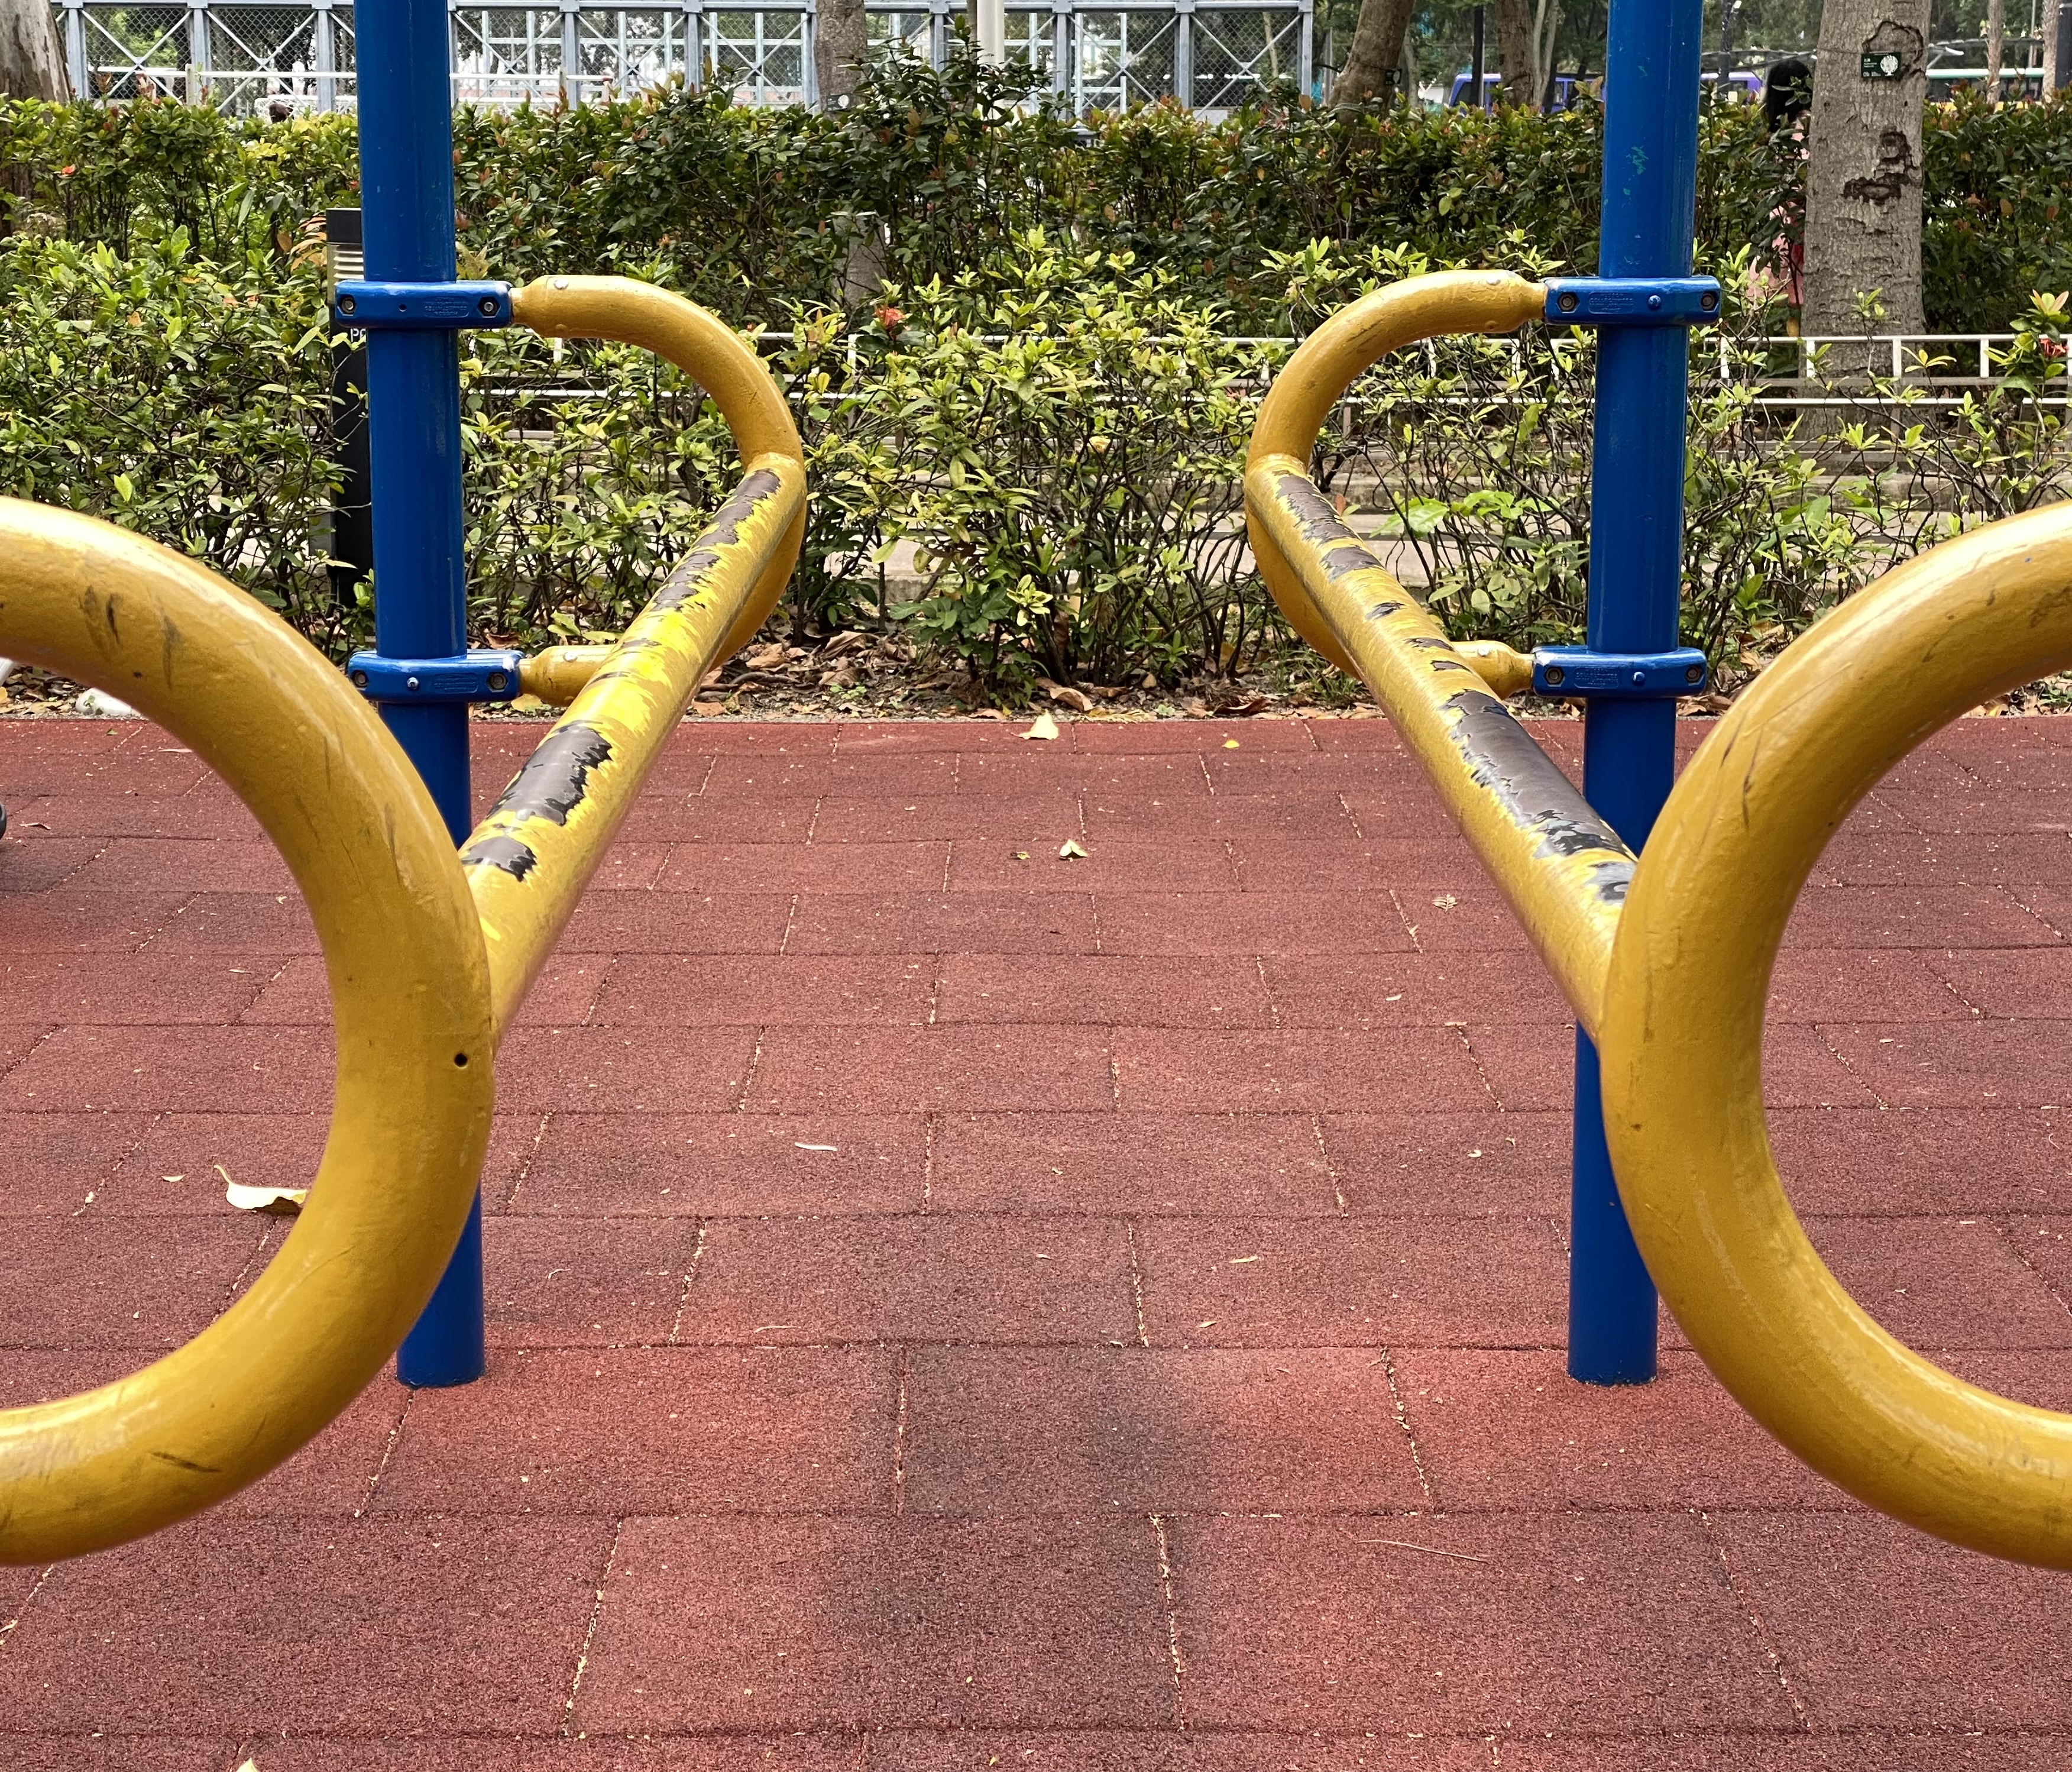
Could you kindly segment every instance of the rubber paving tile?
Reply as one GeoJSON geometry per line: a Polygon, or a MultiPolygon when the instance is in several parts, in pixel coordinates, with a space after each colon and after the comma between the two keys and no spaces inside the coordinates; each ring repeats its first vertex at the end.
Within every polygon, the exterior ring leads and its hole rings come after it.
{"type": "Polygon", "coordinates": [[[1426,1513],[1279,1519],[1179,1517],[1170,1526],[1179,1648],[1190,1721],[1200,1726],[1537,1734],[1544,1732],[1790,1728],[1795,1718],[1703,1521],[1682,1514],[1564,1514],[1435,1517],[1426,1513]]]}
{"type": "Polygon", "coordinates": [[[1238,890],[1242,883],[1226,842],[1140,842],[1106,839],[1091,847],[1082,842],[1069,851],[1062,842],[1030,846],[997,840],[957,841],[944,882],[950,890],[1066,890],[1186,891],[1238,890]]]}
{"type": "Polygon", "coordinates": [[[6,943],[10,955],[38,953],[110,956],[134,952],[175,920],[186,900],[179,892],[83,894],[46,890],[7,896],[6,943]]]}
{"type": "Polygon", "coordinates": [[[719,1110],[735,1105],[749,1080],[757,1049],[754,1030],[739,1026],[672,1030],[667,1038],[657,1038],[649,1030],[616,1026],[514,1027],[499,1048],[498,1104],[507,1110],[635,1112],[651,1111],[719,1110]]]}
{"type": "Polygon", "coordinates": [[[10,1259],[0,1267],[0,1347],[167,1349],[190,1339],[229,1302],[236,1284],[257,1258],[277,1221],[234,1213],[225,1207],[211,1218],[129,1219],[87,1216],[45,1221],[10,1239],[10,1259]]]}
{"type": "Polygon", "coordinates": [[[629,1521],[620,1532],[574,1716],[590,1731],[812,1729],[832,1725],[1146,1727],[1174,1722],[1174,1683],[1157,1534],[1145,1519],[1054,1517],[969,1521],[780,1516],[629,1521]]]}
{"type": "Polygon", "coordinates": [[[1767,1120],[1772,1145],[1790,1198],[1803,1213],[1979,1214],[2072,1209],[2072,1131],[2061,1112],[2001,1108],[1772,1109],[1767,1120]]]}
{"type": "Polygon", "coordinates": [[[1880,1101],[1889,1105],[1951,1108],[2006,1104],[2016,1107],[2054,1106],[2072,1102],[2072,1044],[2062,1025],[1992,1019],[1910,1023],[1879,1021],[1826,1024],[1821,1031],[1832,1048],[1880,1101]]]}
{"type": "Polygon", "coordinates": [[[964,1515],[1123,1510],[1139,1514],[1409,1509],[1429,1501],[1400,1422],[1387,1359],[1367,1350],[1319,1349],[1193,1352],[1136,1348],[1015,1350],[927,1348],[915,1355],[907,1396],[911,1424],[905,1440],[905,1504],[911,1514],[964,1515]]]}
{"type": "Polygon", "coordinates": [[[1487,1101],[1482,1072],[1461,1037],[1446,1027],[1412,1027],[1355,1034],[1304,1029],[1230,1033],[1151,1028],[1116,1028],[1112,1035],[1117,1100],[1129,1112],[1202,1112],[1227,1105],[1241,1110],[1342,1112],[1366,1108],[1407,1111],[1435,1104],[1487,1101]]]}
{"type": "Polygon", "coordinates": [[[136,1145],[151,1122],[148,1114],[96,1112],[0,1113],[0,1217],[68,1217],[84,1210],[106,1191],[116,1168],[136,1145]]]}
{"type": "Polygon", "coordinates": [[[409,1731],[431,1716],[454,1733],[549,1733],[559,1729],[613,1533],[602,1519],[449,1519],[301,1520],[213,1516],[171,1528],[146,1542],[56,1566],[10,1634],[0,1666],[0,1697],[15,1729],[139,1733],[179,1717],[188,1729],[216,1736],[282,1729],[352,1734],[409,1731]]]}
{"type": "Polygon", "coordinates": [[[827,1114],[795,1117],[726,1112],[701,1115],[648,1114],[632,1118],[615,1115],[555,1113],[549,1118],[509,1204],[515,1213],[563,1215],[577,1219],[655,1214],[693,1216],[919,1211],[927,1195],[929,1127],[923,1116],[827,1114]]]}
{"type": "Polygon", "coordinates": [[[1561,1351],[1405,1347],[1395,1355],[1394,1376],[1404,1422],[1435,1501],[1451,1511],[1547,1511],[1589,1508],[1848,1507],[1856,1505],[1774,1442],[1688,1352],[1670,1352],[1651,1385],[1587,1386],[1568,1378],[1561,1351]]]}
{"type": "Polygon", "coordinates": [[[1001,1028],[935,1027],[860,1030],[771,1026],[759,1039],[745,1105],[756,1110],[787,1113],[1095,1110],[1114,1106],[1113,1067],[1104,1031],[1067,1026],[1001,1028]]]}
{"type": "Polygon", "coordinates": [[[818,892],[926,892],[941,888],[951,868],[951,843],[939,840],[874,844],[791,843],[674,844],[654,884],[658,890],[699,894],[818,892]]]}
{"type": "Polygon", "coordinates": [[[382,1474],[372,1511],[379,1515],[664,1515],[746,1511],[890,1511],[894,1506],[899,1357],[886,1347],[712,1349],[630,1348],[538,1351],[496,1355],[487,1379],[472,1385],[416,1392],[382,1474]]]}
{"type": "Polygon", "coordinates": [[[1329,893],[1277,890],[1269,893],[1097,894],[1095,901],[1104,953],[1186,955],[1370,954],[1411,952],[1414,947],[1393,897],[1385,891],[1329,893]]]}
{"type": "MultiPolygon", "coordinates": [[[[0,1573],[0,1766],[134,1772],[1348,1772],[1967,1769],[2030,1772],[2072,1765],[2062,1581],[1949,1549],[1870,1514],[1764,1438],[1663,1322],[1662,1377],[1650,1388],[1585,1388],[1564,1374],[1570,1016],[1385,722],[1073,722],[1048,746],[1009,723],[687,725],[505,1043],[484,1190],[491,1360],[476,1385],[412,1392],[384,1373],[312,1444],[218,1512],[142,1544],[44,1571],[0,1573]]],[[[290,1227],[229,1209],[222,1180],[307,1182],[324,1139],[329,1010],[309,919],[249,816],[161,733],[0,722],[0,789],[27,835],[0,845],[0,1406],[105,1383],[189,1337],[253,1284],[290,1227]]],[[[1963,722],[1893,772],[1823,857],[1776,971],[1765,1057],[1772,1141],[1815,1244],[1878,1318],[1959,1376],[2047,1408],[2072,1406],[2072,1159],[2058,1083],[2072,850],[2029,790],[2072,795],[2072,720],[1963,722]]],[[[478,779],[493,791],[544,729],[478,722],[478,779]]],[[[1580,723],[1533,728],[1572,769],[1580,723]]]]}
{"type": "MultiPolygon", "coordinates": [[[[1457,835],[1370,840],[1314,839],[1300,845],[1301,878],[1309,890],[1366,890],[1379,887],[1440,890],[1465,882],[1479,882],[1483,876],[1470,847],[1457,835]]],[[[1248,891],[1273,890],[1289,878],[1289,845],[1242,838],[1227,845],[1239,873],[1238,884],[1248,891]]]]}
{"type": "Polygon", "coordinates": [[[2023,1021],[2054,1021],[2072,1018],[2072,947],[2013,951],[1962,950],[1924,955],[1927,964],[1966,1005],[1983,1015],[2023,1021]]]}
{"type": "Polygon", "coordinates": [[[1724,1552],[1776,1642],[1790,1684],[1815,1727],[2059,1731],[2072,1712],[2072,1668],[2058,1655],[2037,1652],[2072,1630],[2072,1592],[2060,1573],[1998,1563],[1960,1550],[1874,1515],[1720,1513],[1716,1523],[1724,1552]]]}
{"type": "Polygon", "coordinates": [[[1322,1135],[1338,1191],[1348,1211],[1385,1217],[1429,1215],[1448,1217],[1566,1214],[1569,1196],[1568,1168],[1572,1132],[1567,1112],[1506,1112],[1469,1102],[1420,1112],[1383,1114],[1330,1114],[1322,1116],[1322,1135]]]}
{"type": "Polygon", "coordinates": [[[327,1108],[331,1088],[332,1043],[328,1030],[216,1028],[204,1040],[180,1026],[160,1024],[150,1026],[76,1025],[59,1028],[0,1079],[0,1105],[20,1112],[111,1108],[276,1112],[327,1108]]]}
{"type": "Polygon", "coordinates": [[[226,960],[152,954],[128,955],[118,963],[109,956],[69,954],[19,954],[0,962],[0,1020],[42,1011],[54,1021],[75,1024],[220,1024],[236,1020],[266,989],[273,969],[235,965],[226,960]]]}
{"type": "Polygon", "coordinates": [[[557,1347],[660,1343],[669,1340],[700,1256],[700,1231],[697,1222],[674,1217],[575,1219],[530,1215],[506,1215],[487,1220],[483,1230],[487,1332],[492,1347],[557,1347]]]}
{"type": "Polygon", "coordinates": [[[1004,952],[1019,956],[1092,952],[1097,939],[1092,898],[1084,892],[1063,890],[1002,892],[961,891],[928,897],[913,894],[800,893],[793,906],[784,940],[786,954],[941,954],[949,952],[1004,952]]]}
{"type": "Polygon", "coordinates": [[[1120,955],[1042,956],[1012,953],[947,953],[941,960],[933,1018],[939,1023],[1148,1025],[1177,1027],[1268,1027],[1278,1021],[1256,958],[1236,954],[1178,958],[1120,955]]]}
{"type": "Polygon", "coordinates": [[[1564,1334],[1566,1316],[1565,1260],[1552,1223],[1533,1219],[1390,1219],[1367,1217],[1342,1221],[1155,1219],[1145,1223],[1141,1236],[1144,1317],[1151,1342],[1157,1346],[1378,1346],[1404,1342],[1495,1346],[1553,1346],[1564,1334]]]}
{"type": "Polygon", "coordinates": [[[1255,1211],[1290,1216],[1329,1215],[1339,1210],[1333,1166],[1326,1154],[1316,1117],[1305,1114],[1175,1114],[1094,1112],[1074,1114],[944,1114],[935,1129],[930,1198],[945,1212],[1109,1212],[1168,1215],[1255,1211]]]}
{"type": "Polygon", "coordinates": [[[1544,971],[1524,966],[1510,952],[1365,955],[1355,961],[1334,955],[1273,956],[1261,962],[1277,1020],[1281,1025],[1350,1029],[1486,1022],[1498,1013],[1512,1024],[1536,1022],[1571,1026],[1574,1015],[1544,971]]]}
{"type": "Polygon", "coordinates": [[[915,1214],[890,1218],[717,1219],[708,1222],[695,1275],[685,1293],[676,1338],[684,1343],[902,1342],[1135,1342],[1139,1334],[1133,1301],[1131,1233],[1121,1221],[1068,1217],[915,1214]]]}

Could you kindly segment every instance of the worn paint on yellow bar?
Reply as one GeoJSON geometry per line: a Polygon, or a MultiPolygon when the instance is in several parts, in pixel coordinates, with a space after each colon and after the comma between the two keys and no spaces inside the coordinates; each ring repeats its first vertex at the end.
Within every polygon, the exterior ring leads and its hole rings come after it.
{"type": "Polygon", "coordinates": [[[766,455],[753,460],[742,485],[588,681],[460,851],[487,944],[495,1026],[500,1034],[532,982],[658,756],[804,504],[804,467],[785,456],[766,455]]]}
{"type": "Polygon", "coordinates": [[[493,1092],[488,972],[476,919],[442,820],[401,749],[343,677],[280,619],[196,562],[125,530],[71,512],[0,499],[0,651],[120,695],[194,749],[245,801],[279,849],[304,894],[321,942],[332,1003],[336,1070],[330,1135],[306,1209],[251,1288],[186,1346],[117,1382],[38,1406],[0,1412],[0,1562],[35,1564],[109,1547],[199,1511],[271,1470],[311,1438],[376,1375],[429,1300],[466,1221],[489,1130],[493,1092]]]}
{"type": "Polygon", "coordinates": [[[1908,752],[1942,724],[2011,688],[2072,666],[2072,508],[2062,504],[1984,527],[1924,553],[1844,603],[1793,644],[1735,703],[1681,775],[1651,837],[1618,934],[1600,1034],[1605,1127],[1622,1196],[1646,1261],[1680,1325],[1712,1371],[1762,1425],[1813,1467],[1868,1503],[1955,1543],[2025,1562],[2072,1568],[2072,1417],[1992,1394],[1951,1375],[1889,1335],[1843,1290],[1805,1236],[1782,1186],[1764,1125],[1761,1041],[1771,969],[1789,916],[1825,844],[1855,804],[1908,752]]]}
{"type": "Polygon", "coordinates": [[[1351,533],[1293,458],[1269,455],[1255,461],[1245,479],[1248,509],[1253,525],[1295,572],[1306,604],[1376,695],[1588,1027],[1594,1026],[1617,920],[1634,863],[1630,852],[1451,643],[1434,618],[1380,565],[1366,544],[1351,533]]]}

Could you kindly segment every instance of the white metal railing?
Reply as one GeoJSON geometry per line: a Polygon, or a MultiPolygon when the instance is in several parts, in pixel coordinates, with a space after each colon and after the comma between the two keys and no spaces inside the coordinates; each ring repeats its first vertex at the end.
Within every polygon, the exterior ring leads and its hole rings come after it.
{"type": "MultiPolygon", "coordinates": [[[[636,93],[675,80],[726,88],[741,103],[777,106],[816,101],[812,53],[814,0],[643,0],[612,6],[558,0],[508,6],[449,0],[455,101],[490,105],[545,105],[636,93]]],[[[351,109],[356,105],[356,64],[351,0],[54,0],[75,93],[110,102],[150,96],[206,99],[237,112],[351,109]]],[[[1038,72],[1075,113],[1169,99],[1215,115],[1289,81],[1307,92],[1314,82],[1313,0],[1008,0],[1007,53],[1038,72]]],[[[964,0],[868,0],[870,39],[940,67],[948,58],[964,0]]]]}
{"type": "MultiPolygon", "coordinates": [[[[1949,408],[2005,379],[1996,359],[2016,338],[2012,332],[1984,334],[1878,335],[1839,339],[1788,336],[1737,341],[1724,335],[1716,343],[1719,384],[1754,388],[1753,405],[1776,409],[1836,406],[1949,408]],[[1879,356],[1898,365],[1890,388],[1877,390],[1825,388],[1811,372],[1814,356],[1823,346],[1873,347],[1879,356]],[[1752,360],[1759,353],[1783,354],[1801,346],[1796,375],[1774,374],[1752,360]],[[1918,372],[1923,357],[1944,364],[1931,377],[1918,372]]],[[[1504,352],[1516,372],[1525,368],[1529,339],[1546,344],[1545,335],[1424,340],[1420,347],[1428,376],[1442,377],[1441,344],[1504,352]]],[[[585,384],[578,376],[548,385],[496,384],[484,390],[495,395],[554,401],[609,398],[608,390],[585,384]]],[[[1292,353],[1297,341],[1278,335],[1231,335],[1222,341],[1235,349],[1258,350],[1268,355],[1292,353]]],[[[2041,404],[2072,409],[2072,378],[2060,373],[2037,397],[2041,404]]],[[[838,341],[852,379],[860,372],[862,343],[877,335],[850,332],[838,341]]],[[[789,347],[798,336],[791,331],[766,330],[754,334],[754,342],[767,351],[789,347]]],[[[1232,384],[1249,379],[1264,393],[1271,370],[1260,366],[1231,375],[1232,384]]],[[[1368,403],[1356,382],[1341,404],[1349,409],[1368,403]]],[[[1564,375],[1561,352],[1549,351],[1554,375],[1564,375]]],[[[2062,352],[2072,346],[2072,335],[2049,336],[2062,352]]],[[[1010,335],[979,335],[977,342],[999,345],[1010,335]]],[[[1177,341],[1154,336],[1144,342],[1153,346],[1177,341]]]]}
{"type": "MultiPolygon", "coordinates": [[[[2004,380],[1999,361],[2016,339],[2014,333],[1777,336],[1737,343],[1723,334],[1717,341],[1720,380],[1758,385],[1758,404],[1774,407],[1832,407],[1839,402],[1948,408],[1960,405],[1966,396],[2004,380]],[[1840,359],[1834,372],[1868,373],[1891,384],[1890,391],[1871,395],[1852,390],[1840,393],[1827,388],[1817,363],[1824,355],[1840,359]],[[1754,371],[1745,360],[1759,352],[1773,360],[1790,356],[1794,365],[1789,372],[1754,371]]],[[[2044,404],[2072,407],[2072,385],[2062,372],[2037,397],[2044,404]]],[[[2045,335],[2062,367],[2070,339],[2062,335],[2045,335]]]]}

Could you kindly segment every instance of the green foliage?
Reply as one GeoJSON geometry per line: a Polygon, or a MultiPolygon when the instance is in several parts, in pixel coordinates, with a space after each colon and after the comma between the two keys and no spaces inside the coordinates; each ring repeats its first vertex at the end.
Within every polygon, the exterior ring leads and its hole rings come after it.
{"type": "MultiPolygon", "coordinates": [[[[1588,103],[1566,114],[1372,106],[1349,114],[1276,101],[1207,122],[1166,105],[1069,120],[1017,69],[986,69],[964,58],[939,73],[896,58],[878,69],[845,116],[733,107],[713,93],[668,88],[643,98],[567,109],[458,113],[454,171],[462,249],[501,276],[641,265],[738,324],[840,302],[857,241],[884,228],[883,273],[907,288],[980,272],[1032,227],[1168,276],[1176,298],[1220,306],[1239,333],[1272,331],[1280,305],[1274,261],[1321,240],[1355,253],[1400,246],[1444,263],[1494,262],[1520,236],[1572,269],[1595,261],[1600,114],[1588,103]]],[[[162,101],[108,108],[0,102],[0,188],[20,188],[13,221],[126,253],[180,229],[209,260],[287,256],[306,218],[355,192],[353,122],[347,117],[298,117],[278,125],[162,101]]],[[[2006,327],[2033,290],[2072,286],[2072,250],[2058,218],[2072,174],[2072,103],[1988,107],[1966,97],[1928,113],[1924,256],[1930,324],[1943,330],[2006,327]]],[[[1758,107],[1720,105],[1703,113],[1697,223],[1700,261],[1714,268],[1796,236],[1803,191],[1803,142],[1765,136],[1758,107]]]]}
{"type": "MultiPolygon", "coordinates": [[[[1298,656],[1251,567],[1240,520],[1240,466],[1259,397],[1292,340],[1363,292],[1438,263],[1501,263],[1537,273],[1594,261],[1598,120],[1589,107],[1565,116],[1269,106],[1205,123],[1166,105],[1071,123],[1012,72],[961,62],[944,73],[888,64],[842,117],[737,109],[682,89],[596,108],[459,114],[455,175],[464,263],[506,276],[611,268],[677,287],[746,329],[785,328],[764,347],[805,438],[813,495],[802,559],[781,617],[800,640],[849,626],[894,624],[989,693],[1014,697],[1034,683],[1229,676],[1298,656]],[[887,606],[885,561],[911,542],[922,575],[887,606]]],[[[338,655],[364,637],[368,587],[335,593],[327,565],[331,353],[307,218],[356,190],[350,118],[261,124],[166,102],[109,109],[0,103],[0,182],[13,237],[0,241],[0,488],[105,516],[209,561],[338,655]]],[[[2065,298],[2030,294],[2072,284],[2057,213],[2072,154],[2072,105],[2000,108],[1963,101],[1930,113],[1927,262],[1932,324],[2014,329],[1996,386],[1931,406],[1937,365],[1916,364],[1897,389],[1844,376],[1805,434],[1716,373],[1715,335],[1695,342],[1684,632],[1729,678],[1884,567],[1963,526],[2072,491],[2062,405],[2065,298]]],[[[734,473],[725,427],[695,386],[629,347],[556,345],[518,332],[471,335],[462,372],[471,612],[478,632],[520,643],[617,630],[656,587],[734,473]]],[[[1455,342],[1378,364],[1326,428],[1319,476],[1459,633],[1532,643],[1578,638],[1585,596],[1592,342],[1558,337],[1455,342]]],[[[1764,137],[1749,107],[1705,111],[1698,210],[1700,259],[1728,283],[1730,362],[1784,318],[1748,293],[1799,226],[1803,143],[1764,137]]]]}
{"type": "Polygon", "coordinates": [[[1007,260],[946,286],[934,280],[911,297],[898,347],[885,359],[881,389],[932,471],[908,492],[892,518],[897,532],[919,542],[924,593],[893,611],[939,649],[965,662],[982,684],[1018,693],[1035,676],[1108,684],[1148,672],[1163,680],[1249,668],[1273,630],[1262,586],[1244,559],[1240,467],[1264,377],[1259,349],[1225,337],[1217,313],[1177,298],[1169,272],[1137,272],[1128,257],[1072,252],[1035,229],[1015,241],[1007,260]]]}
{"type": "Polygon", "coordinates": [[[97,515],[193,555],[285,615],[321,647],[341,654],[352,639],[352,619],[335,607],[322,561],[337,471],[327,456],[329,335],[318,278],[202,262],[178,232],[125,261],[103,245],[27,239],[0,254],[0,491],[97,515]]]}
{"type": "Polygon", "coordinates": [[[2026,310],[2031,291],[2072,288],[2072,234],[2061,217],[2072,187],[2072,103],[2062,91],[2045,103],[1988,106],[1982,96],[1963,93],[1952,102],[1930,107],[1924,133],[1926,196],[1923,239],[1923,294],[1932,327],[1951,331],[2009,330],[2026,310]]]}

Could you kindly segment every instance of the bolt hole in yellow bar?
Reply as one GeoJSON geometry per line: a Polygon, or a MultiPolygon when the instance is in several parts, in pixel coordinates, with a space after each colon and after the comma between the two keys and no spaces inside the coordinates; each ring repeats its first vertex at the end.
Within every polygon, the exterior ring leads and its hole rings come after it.
{"type": "Polygon", "coordinates": [[[2072,1568],[2072,1417],[1996,1396],[1959,1380],[1885,1334],[1838,1284],[1811,1247],[1786,1199],[1766,1137],[1762,1089],[1762,1035],[1770,972],[1790,912],[1823,847],[1864,792],[1932,732],[1992,695],[2072,664],[2072,507],[2061,506],[1988,525],[1925,553],[1847,602],[1803,636],[1735,703],[1683,773],[1638,864],[1498,698],[1530,685],[1527,661],[1484,643],[1453,643],[1316,489],[1308,465],[1322,420],[1355,378],[1386,352],[1433,335],[1507,331],[1543,314],[1544,288],[1507,273],[1477,271],[1413,278],[1368,296],[1329,321],[1292,358],[1261,409],[1245,475],[1248,528],[1262,572],[1289,622],[1321,652],[1368,684],[1503,893],[1601,1051],[1606,1129],[1622,1197],[1649,1270],[1693,1346],[1745,1408],[1811,1467],[1872,1505],[1952,1542],[2022,1562],[2072,1568]]]}
{"type": "Polygon", "coordinates": [[[118,1544],[200,1511],[267,1472],[315,1435],[380,1369],[430,1298],[467,1219],[489,1132],[496,1044],[703,675],[758,628],[789,575],[804,529],[804,454],[781,395],[754,353],[723,324],[680,298],[623,278],[564,278],[532,283],[514,299],[518,321],[553,335],[611,337],[652,349],[699,380],[727,417],[743,462],[743,480],[619,643],[587,666],[570,706],[456,857],[434,808],[403,752],[357,692],[280,619],[191,560],[96,519],[0,499],[0,651],[120,695],[187,743],[236,791],[282,851],[306,899],[323,946],[333,1008],[337,1068],[331,1133],[306,1210],[252,1289],[189,1343],[135,1375],[76,1396],[0,1413],[0,1562],[40,1562],[118,1544]]]}

